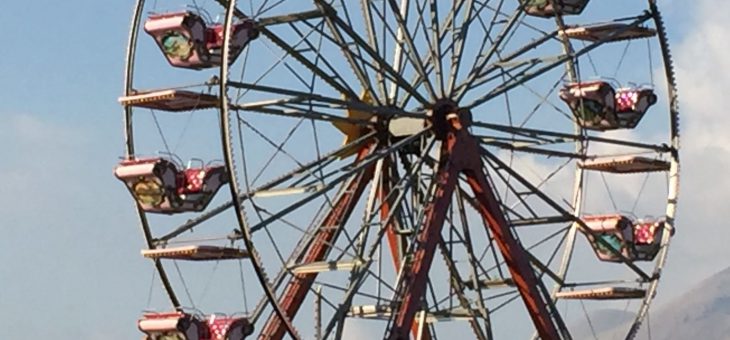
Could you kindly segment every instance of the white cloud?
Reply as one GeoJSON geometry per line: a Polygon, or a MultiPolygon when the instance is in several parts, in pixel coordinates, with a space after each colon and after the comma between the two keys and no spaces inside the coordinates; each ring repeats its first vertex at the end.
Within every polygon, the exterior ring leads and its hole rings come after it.
{"type": "Polygon", "coordinates": [[[673,46],[679,87],[681,118],[681,159],[682,163],[680,200],[676,235],[659,296],[663,299],[677,295],[697,281],[727,266],[727,256],[729,252],[726,242],[730,237],[730,228],[726,223],[730,218],[730,211],[725,204],[730,200],[730,178],[727,171],[730,167],[730,115],[727,108],[727,99],[730,86],[730,48],[726,40],[730,33],[730,23],[725,15],[730,11],[730,3],[710,0],[701,0],[686,6],[692,16],[682,39],[673,46]]]}

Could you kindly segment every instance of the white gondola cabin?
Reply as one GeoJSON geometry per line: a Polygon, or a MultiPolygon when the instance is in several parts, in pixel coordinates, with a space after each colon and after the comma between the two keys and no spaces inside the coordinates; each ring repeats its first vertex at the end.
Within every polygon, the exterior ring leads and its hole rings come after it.
{"type": "Polygon", "coordinates": [[[552,17],[557,14],[564,15],[577,15],[581,13],[589,2],[589,0],[520,0],[524,7],[525,12],[529,15],[541,17],[552,17]]]}
{"type": "Polygon", "coordinates": [[[617,215],[596,215],[583,217],[584,222],[595,238],[588,238],[597,256],[601,261],[618,262],[622,261],[620,254],[627,259],[635,261],[650,261],[654,259],[659,250],[664,229],[664,221],[639,221],[635,222],[625,216],[616,214],[617,215]]]}
{"type": "MultiPolygon", "coordinates": [[[[167,59],[172,66],[193,69],[202,69],[221,65],[221,53],[223,42],[223,25],[219,24],[208,26],[201,16],[189,11],[178,12],[150,15],[144,26],[144,30],[153,37],[167,59]]],[[[233,25],[231,44],[231,61],[236,59],[241,52],[250,41],[256,38],[258,33],[252,20],[244,20],[233,25]]]]}
{"type": "Polygon", "coordinates": [[[626,128],[631,129],[636,127],[646,112],[658,99],[651,88],[637,87],[622,88],[615,90],[608,82],[602,81],[584,82],[567,84],[559,93],[560,98],[569,105],[577,121],[583,128],[602,131],[626,128]]]}
{"type": "Polygon", "coordinates": [[[115,168],[115,176],[123,181],[141,208],[147,212],[170,214],[194,211],[203,211],[223,184],[227,183],[227,175],[222,165],[193,167],[181,170],[172,162],[159,157],[144,159],[131,159],[123,161],[115,168]]]}

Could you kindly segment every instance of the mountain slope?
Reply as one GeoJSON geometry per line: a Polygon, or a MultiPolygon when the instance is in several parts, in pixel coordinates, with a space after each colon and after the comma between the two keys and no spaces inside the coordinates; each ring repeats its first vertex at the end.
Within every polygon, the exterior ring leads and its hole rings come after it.
{"type": "MultiPolygon", "coordinates": [[[[700,340],[730,339],[730,267],[699,283],[691,290],[657,310],[651,312],[649,322],[645,322],[636,340],[685,340],[689,339],[700,340]],[[649,338],[649,327],[651,334],[649,338]]],[[[614,332],[601,333],[600,339],[622,339],[622,337],[614,332]]]]}

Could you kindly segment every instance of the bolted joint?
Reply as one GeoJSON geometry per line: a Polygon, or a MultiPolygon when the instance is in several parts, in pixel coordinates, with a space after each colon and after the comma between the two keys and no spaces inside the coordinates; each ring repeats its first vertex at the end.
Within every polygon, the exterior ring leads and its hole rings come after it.
{"type": "Polygon", "coordinates": [[[446,117],[447,122],[449,127],[455,130],[461,130],[463,126],[462,125],[460,119],[460,117],[458,113],[448,113],[446,117]]]}
{"type": "Polygon", "coordinates": [[[387,116],[375,114],[369,120],[372,124],[371,131],[377,131],[379,138],[385,139],[390,135],[390,131],[389,127],[392,117],[387,116]]]}
{"type": "Polygon", "coordinates": [[[457,131],[470,126],[472,122],[471,112],[468,110],[459,108],[454,102],[443,100],[438,102],[426,113],[430,122],[434,133],[439,140],[445,140],[449,132],[453,131],[457,131]]]}

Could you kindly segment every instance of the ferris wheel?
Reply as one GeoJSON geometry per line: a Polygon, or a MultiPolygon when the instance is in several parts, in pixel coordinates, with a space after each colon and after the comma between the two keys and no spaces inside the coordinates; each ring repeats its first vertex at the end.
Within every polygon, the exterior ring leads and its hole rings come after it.
{"type": "Polygon", "coordinates": [[[676,84],[662,18],[655,1],[521,0],[369,0],[357,1],[192,0],[136,1],[127,52],[124,91],[125,157],[114,170],[135,203],[146,245],[141,254],[152,261],[158,289],[151,287],[149,307],[137,324],[147,339],[454,339],[550,339],[636,337],[649,313],[674,232],[679,172],[679,141],[676,84]],[[620,312],[625,323],[608,335],[601,319],[605,309],[620,312]]]}

